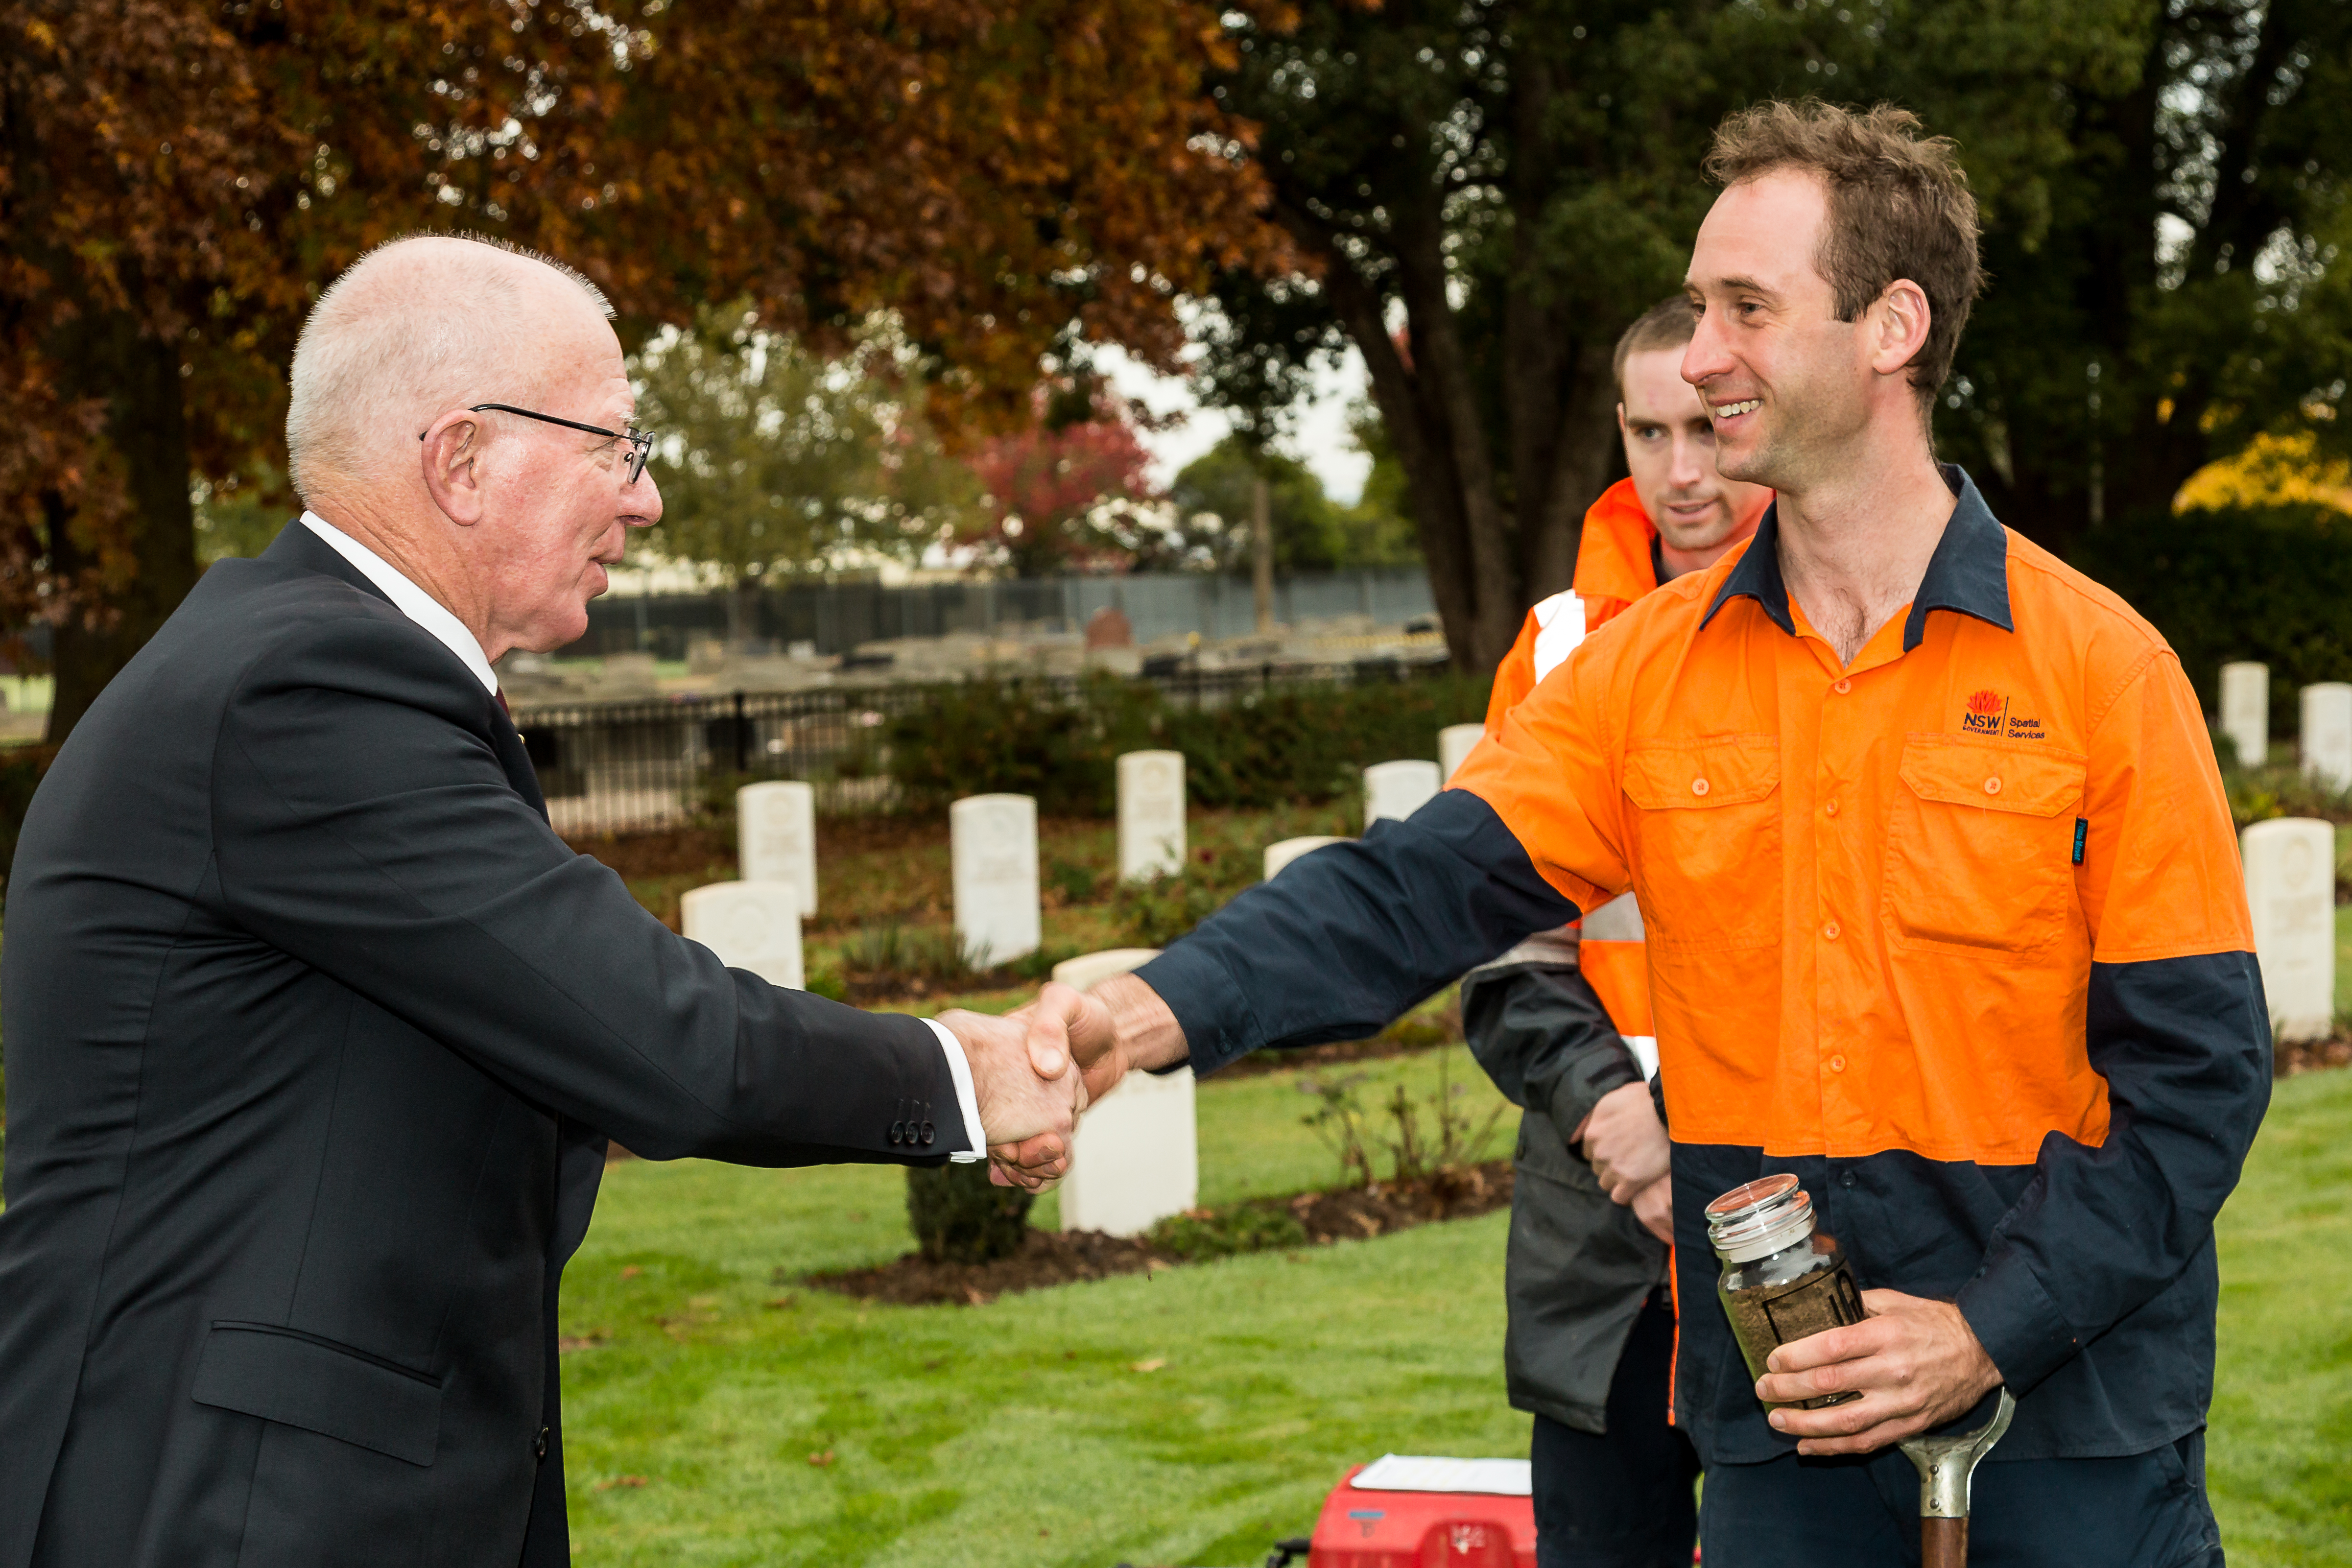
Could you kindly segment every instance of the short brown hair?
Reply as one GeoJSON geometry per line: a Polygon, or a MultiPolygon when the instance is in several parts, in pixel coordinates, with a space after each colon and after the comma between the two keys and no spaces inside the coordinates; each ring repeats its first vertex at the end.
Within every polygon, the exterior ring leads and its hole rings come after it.
{"type": "Polygon", "coordinates": [[[1815,267],[1832,289],[1838,320],[1852,321],[1895,280],[1907,278],[1924,289],[1931,312],[1927,340],[1910,364],[1910,381],[1924,407],[1929,405],[1949,374],[1960,336],[1982,283],[1977,205],[1950,138],[1924,136],[1916,116],[1887,103],[1856,112],[1810,99],[1797,102],[1769,100],[1738,111],[1719,124],[1705,167],[1709,177],[1726,187],[1784,168],[1816,172],[1827,186],[1828,216],[1815,267]]]}
{"type": "Polygon", "coordinates": [[[1628,359],[1634,353],[1677,348],[1686,345],[1695,335],[1696,321],[1689,299],[1678,293],[1653,306],[1625,330],[1616,343],[1612,362],[1612,372],[1621,403],[1624,395],[1623,373],[1628,359]]]}

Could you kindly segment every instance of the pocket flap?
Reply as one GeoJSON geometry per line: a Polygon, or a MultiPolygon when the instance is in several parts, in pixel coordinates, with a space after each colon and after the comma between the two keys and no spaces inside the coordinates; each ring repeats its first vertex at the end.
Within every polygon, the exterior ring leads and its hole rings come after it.
{"type": "Polygon", "coordinates": [[[1906,738],[1900,771],[1903,780],[1921,799],[2041,816],[2055,816],[2078,806],[2084,795],[2086,760],[2071,753],[2009,746],[1959,736],[1916,735],[1906,738]]]}
{"type": "Polygon", "coordinates": [[[1770,794],[1777,785],[1779,772],[1779,738],[1768,735],[1723,737],[1683,744],[1645,747],[1627,753],[1623,785],[1626,795],[1643,810],[1700,809],[1755,801],[1770,794]]]}
{"type": "Polygon", "coordinates": [[[334,1342],[274,1325],[218,1321],[211,1325],[192,1390],[195,1402],[309,1430],[420,1466],[429,1466],[436,1455],[442,1389],[436,1381],[334,1342]]]}

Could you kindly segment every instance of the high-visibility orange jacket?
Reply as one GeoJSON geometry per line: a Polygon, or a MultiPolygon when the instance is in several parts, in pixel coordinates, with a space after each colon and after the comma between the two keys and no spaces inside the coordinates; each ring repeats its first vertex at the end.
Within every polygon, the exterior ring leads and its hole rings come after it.
{"type": "Polygon", "coordinates": [[[1659,584],[1654,546],[1659,533],[1640,501],[1631,479],[1616,482],[1597,500],[1585,515],[1571,589],[1552,596],[1531,609],[1513,647],[1496,669],[1486,721],[1489,735],[1499,731],[1501,717],[1528,694],[1557,659],[1539,657],[1538,642],[1572,644],[1605,624],[1659,584]],[[1574,615],[1571,600],[1581,605],[1581,622],[1574,637],[1543,636],[1548,626],[1567,625],[1557,617],[1574,615]]]}
{"type": "Polygon", "coordinates": [[[1203,1072],[1262,1046],[1360,1037],[1496,952],[1632,888],[1643,916],[1673,1153],[1681,1335],[1675,1415],[1709,1466],[1776,1458],[1792,1445],[1767,1425],[1722,1314],[1697,1310],[1715,1286],[1703,1209],[1714,1195],[1769,1172],[1798,1173],[1864,1286],[1953,1300],[2020,1402],[2001,1452],[2010,1459],[2144,1454],[2199,1430],[2210,1395],[2218,1283],[2212,1230],[2268,1101],[2272,1044],[2230,814],[2200,707],[2170,648],[2120,600],[1998,523],[1960,469],[1946,468],[1956,506],[1910,605],[1843,664],[1786,591],[1770,510],[1746,552],[1661,587],[1581,643],[1415,816],[1323,851],[1233,902],[1138,973],[1171,1005],[1203,1072]]]}
{"type": "MultiPolygon", "coordinates": [[[[1529,611],[1516,643],[1496,670],[1486,721],[1488,736],[1499,735],[1504,719],[1580,641],[1658,586],[1655,549],[1658,531],[1643,506],[1631,478],[1612,485],[1586,512],[1571,589],[1539,603],[1529,611]]],[[[1580,924],[1579,966],[1619,1031],[1640,1050],[1654,1053],[1654,1029],[1639,909],[1629,894],[1593,910],[1580,924]]]]}

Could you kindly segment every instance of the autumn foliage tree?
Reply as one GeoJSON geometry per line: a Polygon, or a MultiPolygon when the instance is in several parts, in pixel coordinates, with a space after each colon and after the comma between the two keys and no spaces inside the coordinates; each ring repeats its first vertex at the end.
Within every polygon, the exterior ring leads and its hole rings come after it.
{"type": "Polygon", "coordinates": [[[1149,458],[1138,433],[1113,400],[1080,394],[1039,399],[1039,416],[1023,426],[984,439],[968,460],[982,488],[985,527],[965,540],[1022,576],[1038,576],[1055,570],[1124,566],[1160,524],[1142,508],[1152,493],[1146,472],[1149,458]]]}
{"type": "Polygon", "coordinates": [[[283,374],[304,309],[321,285],[370,245],[415,229],[472,229],[545,248],[583,268],[614,298],[629,343],[713,300],[749,299],[763,321],[827,351],[877,308],[890,308],[936,366],[932,412],[972,429],[1018,418],[1042,363],[1086,338],[1114,339],[1167,366],[1182,341],[1171,304],[1217,269],[1291,268],[1287,240],[1260,219],[1264,184],[1246,159],[1248,128],[1209,100],[1202,82],[1234,58],[1214,11],[1186,0],[839,0],[825,5],[774,0],[18,0],[0,12],[0,405],[12,436],[0,454],[0,618],[54,627],[58,684],[50,739],[61,737],[194,583],[190,483],[266,483],[282,458],[283,374]]]}

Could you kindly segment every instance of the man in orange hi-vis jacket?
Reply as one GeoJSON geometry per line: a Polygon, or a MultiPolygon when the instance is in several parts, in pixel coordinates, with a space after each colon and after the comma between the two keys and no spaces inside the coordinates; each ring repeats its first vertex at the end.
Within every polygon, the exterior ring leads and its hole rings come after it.
{"type": "MultiPolygon", "coordinates": [[[[1413,816],[1318,850],[1234,900],[1144,967],[1086,993],[1051,985],[1024,1016],[1041,1075],[1080,1063],[1093,1095],[1132,1068],[1215,1068],[1259,1047],[1359,1037],[1513,944],[1634,889],[1645,927],[1672,1157],[1679,1335],[1675,1412],[1706,1468],[1699,1531],[1707,1562],[1752,1568],[1916,1563],[1919,1488],[1901,1440],[1985,1421],[2002,1385],[2017,1399],[2013,1424],[1975,1475],[1969,1541],[1982,1561],[2039,1568],[2222,1568],[2222,1546],[2202,1479],[2219,1290],[2214,1227],[2268,1105],[2272,1039],[2228,803],[2197,699],[2164,638],[2118,598],[2000,523],[1965,471],[1935,461],[1931,417],[1981,280],[1976,205],[1954,148],[1902,110],[1765,101],[1724,121],[1706,165],[1723,188],[1699,229],[1685,283],[1697,323],[1681,371],[1708,405],[1721,470],[1776,491],[1748,547],[1644,597],[1581,643],[1413,816]],[[1793,1173],[1853,1267],[1865,1319],[1780,1344],[1751,1375],[1719,1310],[1705,1208],[1718,1194],[1771,1173],[1793,1173]]],[[[1065,1139],[992,1149],[999,1176],[1030,1185],[1066,1166],[1065,1139]]]]}
{"type": "MultiPolygon", "coordinates": [[[[1509,1402],[1532,1416],[1530,1454],[1538,1568],[1643,1568],[1688,1558],[1696,1533],[1696,1451],[1668,1420],[1675,1325],[1670,1283],[1671,1188],[1668,1138],[1651,1099],[1657,1058],[1638,903],[1629,893],[1594,910],[1582,922],[1536,934],[1464,978],[1460,995],[1466,1041],[1481,1065],[1523,1113],[1514,1148],[1515,1180],[1505,1279],[1508,1318],[1503,1355],[1509,1402]]],[[[1612,487],[1586,514],[1573,588],[1537,605],[1495,679],[1487,721],[1489,735],[1581,639],[1663,583],[1708,567],[1752,534],[1771,492],[1717,473],[1711,419],[1679,369],[1694,328],[1689,302],[1678,294],[1646,312],[1621,336],[1614,356],[1620,426],[1630,477],[1612,487]]]]}

